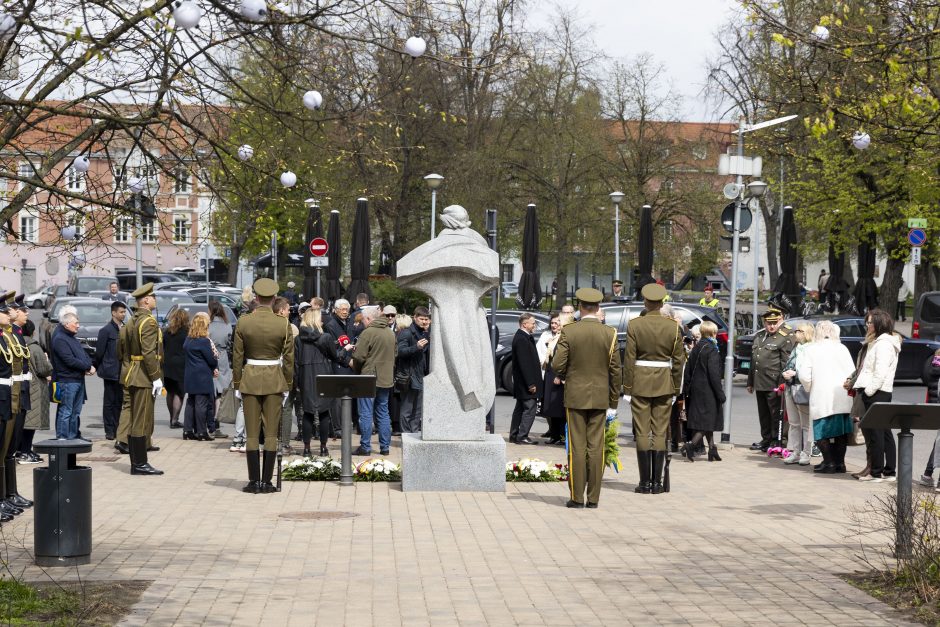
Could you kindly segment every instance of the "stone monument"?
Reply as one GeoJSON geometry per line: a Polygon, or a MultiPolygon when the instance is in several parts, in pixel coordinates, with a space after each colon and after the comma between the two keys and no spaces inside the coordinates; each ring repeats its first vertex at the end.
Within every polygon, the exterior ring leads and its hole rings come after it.
{"type": "Polygon", "coordinates": [[[402,471],[404,491],[505,491],[505,442],[501,436],[487,434],[485,430],[486,415],[495,400],[496,384],[488,324],[480,297],[499,285],[499,261],[482,236],[471,229],[467,212],[462,206],[452,205],[444,209],[441,219],[445,227],[437,237],[416,248],[397,262],[398,285],[423,291],[431,298],[430,374],[424,379],[422,433],[402,435],[403,458],[402,471]]]}

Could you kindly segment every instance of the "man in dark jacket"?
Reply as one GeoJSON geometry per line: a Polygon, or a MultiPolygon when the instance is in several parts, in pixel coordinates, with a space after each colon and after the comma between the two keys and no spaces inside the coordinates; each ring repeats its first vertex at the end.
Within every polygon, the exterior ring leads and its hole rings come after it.
{"type": "Polygon", "coordinates": [[[59,390],[60,400],[56,417],[56,438],[61,439],[76,439],[79,433],[80,413],[86,397],[84,381],[85,374],[94,374],[95,370],[92,362],[75,336],[80,326],[77,314],[67,312],[60,320],[60,328],[53,335],[52,348],[53,378],[59,390]]]}
{"type": "Polygon", "coordinates": [[[113,301],[111,305],[111,320],[101,328],[98,334],[93,362],[98,375],[104,381],[104,392],[102,412],[105,434],[107,440],[114,440],[117,432],[123,396],[123,387],[120,381],[120,375],[121,365],[117,357],[117,348],[120,330],[123,325],[126,313],[126,305],[119,301],[113,301]]]}
{"type": "MultiPolygon", "coordinates": [[[[325,325],[325,331],[337,340],[336,358],[333,364],[334,374],[350,375],[354,373],[348,365],[353,346],[352,341],[353,323],[350,314],[350,303],[345,299],[340,298],[333,303],[333,310],[325,325]]],[[[340,437],[341,427],[341,399],[334,399],[331,411],[331,418],[334,438],[340,437]]],[[[353,410],[352,423],[357,426],[358,403],[353,403],[353,410]]]]}
{"type": "Polygon", "coordinates": [[[398,370],[409,375],[408,386],[401,392],[400,411],[400,424],[403,433],[414,433],[422,431],[423,378],[429,373],[429,327],[431,320],[427,307],[419,306],[413,311],[413,321],[411,326],[401,331],[398,336],[398,370]]]}
{"type": "Polygon", "coordinates": [[[512,417],[509,439],[511,443],[522,444],[538,444],[528,437],[536,415],[538,393],[541,385],[542,374],[536,345],[536,340],[532,334],[536,326],[535,318],[529,313],[523,313],[519,320],[519,327],[512,341],[513,392],[516,402],[512,417]]]}

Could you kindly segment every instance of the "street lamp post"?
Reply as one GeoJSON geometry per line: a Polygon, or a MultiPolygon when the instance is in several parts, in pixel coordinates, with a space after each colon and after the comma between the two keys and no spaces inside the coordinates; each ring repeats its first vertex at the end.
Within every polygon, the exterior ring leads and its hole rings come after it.
{"type": "Polygon", "coordinates": [[[141,212],[141,195],[146,186],[146,180],[142,177],[133,177],[128,182],[128,186],[130,190],[134,195],[134,200],[135,214],[134,219],[136,268],[136,283],[137,289],[143,285],[142,264],[142,235],[141,212]]]}
{"type": "Polygon", "coordinates": [[[620,203],[624,200],[625,194],[619,191],[614,191],[608,195],[615,206],[615,221],[614,248],[615,257],[614,266],[614,280],[620,280],[620,262],[619,247],[620,243],[619,232],[619,213],[620,203]]]}
{"type": "Polygon", "coordinates": [[[431,216],[431,240],[436,236],[436,196],[437,190],[445,178],[437,173],[433,173],[423,177],[432,193],[431,216]]]}

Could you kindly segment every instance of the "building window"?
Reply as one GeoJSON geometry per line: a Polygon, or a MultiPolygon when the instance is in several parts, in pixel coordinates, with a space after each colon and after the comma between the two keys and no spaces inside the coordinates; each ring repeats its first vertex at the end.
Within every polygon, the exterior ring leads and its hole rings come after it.
{"type": "Polygon", "coordinates": [[[35,243],[38,241],[38,219],[36,216],[21,212],[19,220],[19,241],[35,243]]]}
{"type": "Polygon", "coordinates": [[[178,194],[183,193],[189,193],[190,181],[190,173],[184,168],[178,168],[174,173],[174,192],[178,194]]]}
{"type": "Polygon", "coordinates": [[[114,190],[122,190],[126,189],[126,172],[124,166],[115,166],[112,171],[114,190]]]}
{"type": "Polygon", "coordinates": [[[660,236],[662,241],[671,241],[673,232],[673,222],[670,220],[666,220],[660,224],[660,236]]]}
{"type": "MultiPolygon", "coordinates": [[[[22,178],[30,178],[34,176],[35,172],[31,164],[29,163],[20,163],[18,167],[18,176],[22,178]]],[[[19,180],[18,189],[22,189],[25,184],[19,180]]]]}
{"type": "Polygon", "coordinates": [[[173,242],[179,244],[186,244],[190,243],[191,233],[191,224],[188,217],[183,215],[174,215],[173,230],[173,242]]]}
{"type": "Polygon", "coordinates": [[[73,167],[69,167],[66,172],[67,184],[67,189],[70,191],[83,191],[85,188],[85,178],[84,173],[78,171],[73,167]]]}
{"type": "Polygon", "coordinates": [[[674,190],[674,181],[671,179],[666,179],[661,183],[660,187],[660,191],[665,192],[670,192],[674,190]]]}
{"type": "Polygon", "coordinates": [[[148,218],[141,221],[141,241],[145,243],[155,243],[157,240],[157,232],[155,222],[153,219],[148,218]]]}
{"type": "Polygon", "coordinates": [[[132,241],[133,229],[133,220],[129,218],[121,218],[114,223],[114,243],[129,243],[132,241]]]}

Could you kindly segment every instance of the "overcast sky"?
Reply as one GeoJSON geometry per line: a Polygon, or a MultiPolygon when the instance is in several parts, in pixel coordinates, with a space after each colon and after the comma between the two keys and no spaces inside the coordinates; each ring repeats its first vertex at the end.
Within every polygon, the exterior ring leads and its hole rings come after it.
{"type": "MultiPolygon", "coordinates": [[[[735,0],[568,0],[563,6],[575,8],[585,27],[592,26],[594,42],[608,55],[615,58],[630,57],[646,52],[663,64],[677,92],[683,95],[683,118],[687,121],[710,121],[715,117],[704,103],[701,93],[706,77],[706,59],[715,54],[715,34],[720,26],[729,19],[737,5],[735,0]]],[[[540,27],[548,23],[555,9],[548,1],[530,5],[529,24],[533,27],[540,27]]]]}

